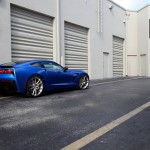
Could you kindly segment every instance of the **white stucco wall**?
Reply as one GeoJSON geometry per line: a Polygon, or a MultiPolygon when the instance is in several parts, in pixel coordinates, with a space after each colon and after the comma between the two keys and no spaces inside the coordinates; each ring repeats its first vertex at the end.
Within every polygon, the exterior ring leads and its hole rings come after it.
{"type": "Polygon", "coordinates": [[[147,54],[148,50],[148,32],[149,34],[148,25],[148,7],[145,7],[145,8],[139,11],[138,12],[138,48],[141,56],[141,54],[147,54]]]}
{"type": "Polygon", "coordinates": [[[149,36],[150,32],[150,6],[148,6],[148,75],[150,78],[150,36],[149,38],[150,34],[149,36]]]}
{"type": "MultiPolygon", "coordinates": [[[[80,0],[64,0],[66,1],[61,1],[61,22],[62,26],[61,31],[61,36],[62,40],[61,46],[64,51],[64,32],[63,34],[64,26],[64,21],[66,21],[79,25],[89,28],[89,55],[90,53],[89,60],[90,58],[89,63],[90,63],[89,68],[90,72],[89,73],[92,78],[95,79],[103,78],[103,52],[108,52],[109,54],[109,60],[110,64],[109,71],[109,77],[112,77],[112,39],[113,35],[120,36],[118,37],[125,38],[125,23],[124,25],[123,21],[125,18],[125,10],[106,0],[103,1],[103,18],[102,23],[103,29],[102,33],[97,33],[98,27],[97,8],[98,2],[97,4],[97,0],[86,0],[88,1],[80,0]],[[110,5],[114,5],[113,6],[112,10],[108,9],[110,5]],[[72,6],[74,7],[69,7],[72,6]],[[67,9],[62,9],[65,8],[67,9]]],[[[64,53],[62,53],[63,55],[64,57],[64,53]]]]}
{"type": "Polygon", "coordinates": [[[138,12],[138,46],[139,58],[140,56],[139,61],[140,71],[140,75],[144,75],[145,74],[147,77],[148,75],[148,46],[149,34],[149,30],[148,23],[149,25],[148,14],[148,7],[146,7],[144,8],[139,11],[138,12]],[[145,64],[142,64],[142,58],[140,57],[144,56],[145,54],[145,60],[146,58],[145,63],[147,64],[143,65],[145,64]],[[144,70],[145,73],[143,73],[143,68],[145,68],[144,70]]]}
{"type": "MultiPolygon", "coordinates": [[[[137,75],[144,76],[150,76],[150,53],[149,49],[150,45],[149,32],[149,26],[150,10],[150,6],[147,6],[138,11],[137,12],[127,11],[127,14],[129,14],[127,17],[127,22],[126,35],[127,43],[126,41],[127,56],[129,60],[129,62],[127,62],[127,64],[132,70],[132,74],[136,75],[136,71],[137,71],[137,75]],[[134,62],[136,61],[134,56],[136,56],[137,54],[137,64],[134,62]],[[129,58],[131,58],[132,56],[132,59],[129,58]]],[[[130,75],[130,71],[128,72],[129,74],[127,75],[130,75]]]]}
{"type": "Polygon", "coordinates": [[[65,21],[69,22],[85,27],[89,28],[89,74],[92,79],[98,79],[103,78],[103,52],[109,52],[109,77],[112,77],[112,47],[113,35],[118,36],[125,39],[125,26],[127,26],[123,22],[125,18],[125,10],[115,4],[109,0],[103,0],[103,18],[102,22],[103,26],[103,33],[97,33],[98,27],[98,16],[97,14],[98,0],[60,0],[60,7],[58,12],[57,6],[57,0],[41,0],[43,1],[32,0],[28,1],[24,0],[1,0],[0,3],[0,48],[1,46],[0,55],[0,63],[11,61],[11,31],[10,8],[10,4],[14,4],[40,13],[45,14],[49,16],[54,17],[54,53],[55,55],[53,59],[64,64],[64,61],[61,61],[62,57],[64,59],[64,23],[65,21]],[[60,31],[61,32],[57,33],[58,29],[57,22],[58,13],[59,11],[60,17],[60,31]],[[61,52],[58,52],[58,36],[60,36],[60,48],[61,52]],[[112,9],[109,9],[110,5],[114,5],[112,9]]]}
{"type": "Polygon", "coordinates": [[[138,47],[138,13],[133,11],[127,11],[126,14],[126,53],[127,63],[126,61],[127,65],[127,73],[125,73],[129,76],[135,76],[139,75],[139,70],[140,68],[138,66],[139,61],[137,60],[139,60],[138,47]]]}
{"type": "Polygon", "coordinates": [[[126,40],[127,55],[138,55],[138,50],[137,52],[138,44],[138,14],[137,12],[127,11],[126,14],[126,37],[127,37],[126,40]]]}

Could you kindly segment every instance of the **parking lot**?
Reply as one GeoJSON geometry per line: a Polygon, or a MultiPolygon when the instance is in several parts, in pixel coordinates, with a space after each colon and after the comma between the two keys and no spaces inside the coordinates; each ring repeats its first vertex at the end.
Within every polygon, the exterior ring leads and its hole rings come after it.
{"type": "Polygon", "coordinates": [[[150,150],[150,106],[150,78],[135,77],[133,78],[123,78],[103,80],[98,80],[92,81],[89,89],[85,90],[77,90],[47,93],[40,97],[36,98],[27,98],[21,95],[11,95],[7,97],[3,96],[0,97],[0,150],[57,150],[61,149],[68,150],[78,149],[87,150],[150,150]]]}

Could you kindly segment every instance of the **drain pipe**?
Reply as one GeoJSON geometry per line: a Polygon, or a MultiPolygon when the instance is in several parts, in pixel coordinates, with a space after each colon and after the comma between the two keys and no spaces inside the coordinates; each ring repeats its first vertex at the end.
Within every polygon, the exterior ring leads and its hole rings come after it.
{"type": "Polygon", "coordinates": [[[56,42],[57,40],[56,48],[56,52],[57,50],[56,55],[57,61],[60,65],[61,61],[61,57],[60,59],[61,55],[61,48],[60,50],[61,46],[60,47],[61,43],[61,31],[60,27],[61,29],[60,22],[61,21],[60,14],[60,0],[57,0],[57,9],[56,7],[57,11],[57,19],[56,23],[57,21],[56,26],[56,42]]]}
{"type": "Polygon", "coordinates": [[[98,20],[97,25],[97,32],[100,33],[100,0],[98,0],[97,3],[98,3],[97,12],[97,20],[98,18],[97,22],[98,20]]]}
{"type": "Polygon", "coordinates": [[[102,27],[103,25],[103,21],[102,23],[103,19],[103,15],[102,17],[103,13],[103,0],[97,0],[97,5],[98,3],[97,10],[97,31],[98,33],[102,33],[103,31],[102,27]]]}

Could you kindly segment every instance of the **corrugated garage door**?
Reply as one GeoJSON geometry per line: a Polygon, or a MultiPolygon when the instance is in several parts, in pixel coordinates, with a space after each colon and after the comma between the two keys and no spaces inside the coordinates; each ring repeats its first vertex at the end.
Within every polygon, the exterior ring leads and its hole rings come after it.
{"type": "Polygon", "coordinates": [[[50,17],[43,15],[24,9],[18,7],[12,6],[11,9],[11,33],[12,53],[12,61],[21,60],[43,59],[48,59],[52,60],[53,58],[53,19],[50,17]]]}
{"type": "Polygon", "coordinates": [[[71,69],[81,69],[86,71],[87,73],[88,71],[88,29],[83,27],[79,26],[69,23],[65,22],[65,65],[71,69]]]}
{"type": "Polygon", "coordinates": [[[124,39],[114,36],[113,37],[113,76],[123,76],[123,45],[124,39]]]}

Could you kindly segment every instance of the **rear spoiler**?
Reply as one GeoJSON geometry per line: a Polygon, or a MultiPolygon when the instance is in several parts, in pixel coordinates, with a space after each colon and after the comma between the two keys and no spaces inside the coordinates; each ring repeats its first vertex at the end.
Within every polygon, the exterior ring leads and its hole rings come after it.
{"type": "Polygon", "coordinates": [[[0,68],[13,68],[15,66],[0,66],[0,68]]]}
{"type": "Polygon", "coordinates": [[[5,63],[0,65],[0,68],[13,68],[15,64],[16,65],[17,64],[13,62],[9,62],[11,63],[5,63]]]}

